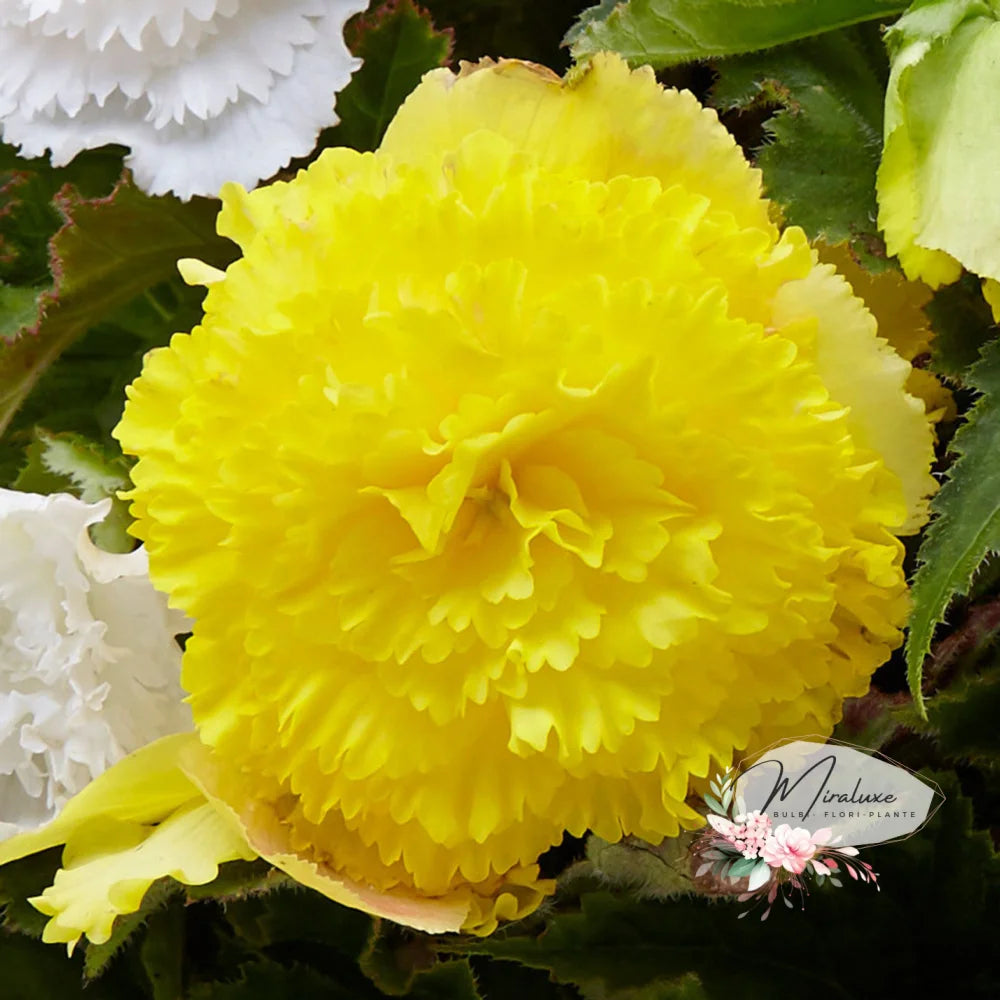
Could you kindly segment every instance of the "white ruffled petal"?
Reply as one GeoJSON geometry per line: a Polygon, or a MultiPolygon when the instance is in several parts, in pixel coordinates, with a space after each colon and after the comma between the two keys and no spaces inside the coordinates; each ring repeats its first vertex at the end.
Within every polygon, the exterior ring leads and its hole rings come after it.
{"type": "Polygon", "coordinates": [[[343,43],[343,25],[348,18],[368,6],[360,0],[0,0],[0,135],[29,157],[51,152],[53,164],[63,165],[84,149],[115,143],[131,147],[129,162],[139,185],[154,194],[172,191],[179,196],[214,195],[227,180],[249,188],[312,149],[320,129],[336,123],[335,96],[359,64],[343,43]]]}
{"type": "Polygon", "coordinates": [[[108,514],[110,500],[88,505],[68,495],[43,496],[0,489],[0,840],[51,820],[69,798],[124,755],[161,736],[192,728],[190,714],[179,681],[181,652],[175,638],[191,626],[149,583],[144,549],[121,555],[103,552],[91,543],[88,528],[108,514]]]}

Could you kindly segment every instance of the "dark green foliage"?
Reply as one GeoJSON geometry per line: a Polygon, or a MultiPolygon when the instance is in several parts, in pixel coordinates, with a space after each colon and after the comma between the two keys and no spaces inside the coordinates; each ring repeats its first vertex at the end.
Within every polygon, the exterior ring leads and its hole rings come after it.
{"type": "MultiPolygon", "coordinates": [[[[74,188],[65,188],[53,203],[61,218],[61,226],[48,242],[49,283],[27,289],[5,288],[5,297],[16,305],[0,325],[0,483],[9,484],[23,460],[20,452],[30,441],[16,436],[27,426],[22,407],[44,413],[44,425],[50,430],[88,431],[67,416],[75,410],[89,411],[89,420],[101,420],[100,401],[94,399],[93,382],[98,379],[105,394],[121,375],[134,376],[136,365],[131,356],[111,347],[98,332],[96,353],[113,361],[114,370],[95,371],[94,364],[60,369],[63,381],[56,378],[43,382],[61,355],[89,332],[107,323],[129,330],[135,315],[134,299],[176,276],[176,260],[193,255],[223,267],[234,257],[234,246],[213,233],[218,203],[199,198],[183,205],[173,197],[153,198],[145,195],[123,180],[105,197],[87,200],[74,188]]],[[[159,321],[173,322],[174,313],[159,307],[159,321]]],[[[121,398],[114,406],[120,416],[121,398]]]]}
{"type": "Polygon", "coordinates": [[[275,869],[261,859],[253,861],[233,861],[220,866],[218,877],[212,882],[203,886],[189,886],[184,889],[188,900],[214,899],[221,902],[242,901],[263,893],[271,892],[277,888],[295,886],[294,882],[282,872],[275,869]]]}
{"type": "MultiPolygon", "coordinates": [[[[549,970],[556,980],[614,996],[658,982],[669,982],[694,971],[708,988],[709,995],[757,996],[753,982],[759,983],[759,989],[792,991],[797,970],[770,961],[761,945],[764,939],[756,924],[736,925],[737,910],[730,906],[720,907],[701,901],[676,900],[666,904],[643,902],[607,892],[592,892],[581,896],[578,910],[553,917],[541,937],[497,937],[469,947],[473,952],[549,970]],[[731,929],[726,942],[726,924],[731,929]]],[[[801,982],[811,995],[824,998],[832,996],[822,978],[810,973],[801,982]]]]}
{"type": "Polygon", "coordinates": [[[562,41],[578,16],[588,5],[588,0],[465,0],[426,0],[424,6],[429,10],[438,26],[450,26],[455,32],[454,59],[473,61],[486,57],[496,58],[509,57],[536,61],[560,73],[570,65],[570,54],[562,41]]]}
{"type": "MultiPolygon", "coordinates": [[[[115,922],[111,936],[107,942],[97,945],[89,943],[84,946],[84,974],[89,981],[103,976],[117,956],[143,938],[141,932],[150,922],[153,917],[178,900],[180,891],[176,883],[169,879],[161,879],[153,884],[146,893],[138,910],[118,918],[115,922]]],[[[155,926],[169,926],[158,922],[155,926]]]]}
{"type": "Polygon", "coordinates": [[[435,961],[435,953],[428,938],[387,921],[381,921],[374,924],[369,942],[361,956],[360,965],[365,974],[387,995],[402,996],[409,992],[418,974],[432,967],[435,961]]]}
{"type": "Polygon", "coordinates": [[[37,299],[41,289],[32,286],[20,287],[0,285],[0,340],[11,340],[19,334],[21,329],[34,321],[37,313],[37,299]]]}
{"type": "Polygon", "coordinates": [[[0,142],[0,282],[13,286],[42,286],[49,280],[49,241],[61,227],[64,221],[54,200],[56,195],[65,188],[73,189],[85,198],[99,198],[107,196],[121,176],[123,149],[111,146],[80,154],[66,167],[54,168],[44,159],[23,160],[7,145],[0,142]]]}
{"type": "Polygon", "coordinates": [[[967,381],[982,394],[964,425],[952,441],[951,450],[959,457],[950,470],[948,481],[931,504],[935,515],[920,551],[921,565],[913,581],[913,610],[907,647],[908,678],[918,710],[922,707],[921,684],[924,660],[929,652],[935,629],[943,619],[950,599],[967,592],[974,574],[986,556],[1000,548],[1000,464],[996,460],[1000,443],[1000,341],[994,341],[984,349],[982,359],[968,374],[967,381]]]}
{"type": "Polygon", "coordinates": [[[362,151],[375,149],[400,104],[419,82],[424,73],[448,61],[451,48],[451,31],[436,31],[428,15],[409,0],[390,0],[371,12],[351,20],[344,35],[353,53],[365,62],[337,98],[336,110],[341,122],[324,137],[324,144],[349,146],[362,151]]]}
{"type": "Polygon", "coordinates": [[[989,308],[982,295],[979,281],[971,275],[965,275],[959,282],[940,288],[925,308],[935,334],[932,344],[931,364],[934,370],[950,379],[960,381],[964,379],[970,367],[978,360],[981,348],[996,334],[996,326],[989,308]]]}
{"type": "Polygon", "coordinates": [[[414,1000],[481,1000],[471,968],[467,961],[456,960],[442,962],[415,977],[412,987],[406,995],[414,1000]]]}
{"type": "MultiPolygon", "coordinates": [[[[316,892],[304,890],[291,880],[277,881],[272,891],[262,893],[251,887],[247,896],[228,903],[225,910],[227,920],[239,936],[256,947],[268,947],[295,942],[315,944],[334,951],[355,962],[368,945],[372,922],[371,918],[361,912],[338,905],[316,892]]],[[[198,890],[205,896],[215,896],[214,892],[198,890]]],[[[233,890],[226,885],[227,895],[233,890]]]]}
{"type": "Polygon", "coordinates": [[[648,63],[657,69],[699,59],[736,55],[780,45],[864,21],[884,18],[902,12],[908,4],[894,0],[723,0],[627,0],[621,3],[606,0],[586,12],[568,38],[575,58],[584,59],[598,51],[609,49],[619,52],[634,64],[648,63]]]}
{"type": "Polygon", "coordinates": [[[68,957],[64,947],[44,944],[40,940],[47,919],[26,900],[40,894],[50,883],[61,861],[61,848],[55,848],[0,867],[0,995],[5,1000],[59,1000],[78,996],[93,1000],[145,1000],[144,987],[135,984],[128,969],[116,970],[125,974],[107,976],[97,982],[85,984],[89,977],[105,972],[115,949],[106,948],[107,959],[98,971],[90,960],[90,952],[78,947],[72,957],[68,957]]]}
{"type": "Polygon", "coordinates": [[[575,987],[554,983],[547,971],[505,961],[496,961],[480,956],[473,956],[470,961],[482,1000],[579,1000],[580,994],[575,987]]]}
{"type": "Polygon", "coordinates": [[[242,966],[237,979],[226,981],[201,983],[188,994],[189,1000],[274,1000],[287,997],[297,1000],[356,1000],[356,995],[340,986],[337,982],[308,967],[295,965],[287,966],[265,958],[259,958],[242,966]]]}
{"type": "Polygon", "coordinates": [[[550,919],[542,935],[510,933],[450,947],[546,970],[559,982],[577,984],[585,995],[619,999],[667,995],[679,978],[694,972],[706,997],[762,997],[870,998],[906,994],[932,997],[940,990],[967,997],[990,997],[991,980],[982,958],[993,940],[990,914],[1000,903],[1000,863],[986,834],[971,829],[972,808],[950,773],[929,774],[942,785],[947,800],[923,832],[905,841],[864,851],[880,875],[883,891],[850,882],[840,890],[829,886],[812,892],[802,913],[780,907],[762,924],[754,913],[738,921],[739,905],[689,898],[664,902],[639,902],[622,894],[589,891],[550,919]],[[925,964],[922,957],[935,953],[944,939],[955,944],[946,962],[925,964]]]}
{"type": "Polygon", "coordinates": [[[111,511],[103,521],[93,526],[91,533],[96,544],[109,552],[130,552],[136,541],[125,533],[131,521],[126,503],[118,498],[118,492],[130,486],[129,465],[117,447],[108,447],[70,432],[55,435],[36,427],[35,439],[26,450],[26,461],[12,485],[15,489],[43,494],[62,492],[71,493],[90,503],[110,498],[112,502],[111,511]]]}
{"type": "Polygon", "coordinates": [[[1000,668],[994,666],[980,673],[960,679],[928,701],[926,723],[915,722],[916,731],[933,735],[947,758],[993,770],[1000,768],[1000,668]]]}
{"type": "Polygon", "coordinates": [[[40,938],[47,919],[27,902],[28,898],[38,895],[49,885],[60,864],[61,849],[55,848],[0,867],[0,904],[2,916],[0,923],[5,929],[40,938]]]}
{"type": "Polygon", "coordinates": [[[888,64],[877,35],[866,28],[831,33],[789,46],[720,62],[712,102],[722,111],[762,107],[773,112],[763,125],[769,141],[757,152],[756,162],[763,172],[765,192],[781,210],[785,222],[801,226],[812,239],[821,239],[830,245],[847,241],[870,270],[887,267],[884,248],[876,226],[875,179],[881,153],[882,105],[888,64]]]}
{"type": "Polygon", "coordinates": [[[140,950],[141,961],[151,988],[153,1000],[174,1000],[182,995],[183,987],[185,932],[183,910],[176,905],[152,914],[149,920],[147,931],[140,950]]]}
{"type": "Polygon", "coordinates": [[[63,951],[28,937],[0,930],[0,971],[4,1000],[61,1000],[65,997],[82,996],[97,998],[108,994],[102,989],[84,994],[77,963],[67,960],[63,951]]]}

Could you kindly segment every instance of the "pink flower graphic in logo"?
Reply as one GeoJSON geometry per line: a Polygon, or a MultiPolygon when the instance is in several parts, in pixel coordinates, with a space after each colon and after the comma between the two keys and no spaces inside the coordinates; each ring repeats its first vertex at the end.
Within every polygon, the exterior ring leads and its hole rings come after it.
{"type": "Polygon", "coordinates": [[[771,834],[771,818],[758,810],[745,815],[738,815],[732,820],[712,814],[707,817],[709,824],[730,844],[743,854],[743,858],[750,859],[761,857],[764,848],[771,834]]]}
{"type": "MultiPolygon", "coordinates": [[[[857,858],[858,848],[840,844],[842,836],[834,837],[830,827],[814,832],[785,823],[773,828],[770,815],[759,810],[735,814],[737,770],[731,769],[711,781],[705,799],[710,811],[706,815],[708,829],[695,842],[692,849],[692,874],[694,879],[711,878],[743,885],[735,893],[740,902],[761,902],[766,906],[760,920],[766,920],[779,895],[787,907],[794,907],[790,897],[795,893],[802,899],[809,892],[808,883],[843,886],[838,876],[846,872],[853,880],[878,886],[877,874],[870,864],[857,858]]],[[[745,910],[739,917],[745,917],[751,910],[745,910]]]]}
{"type": "Polygon", "coordinates": [[[780,824],[767,839],[760,856],[772,868],[780,867],[794,874],[801,874],[820,848],[828,843],[833,831],[825,827],[813,834],[803,828],[793,828],[788,824],[780,824]]]}

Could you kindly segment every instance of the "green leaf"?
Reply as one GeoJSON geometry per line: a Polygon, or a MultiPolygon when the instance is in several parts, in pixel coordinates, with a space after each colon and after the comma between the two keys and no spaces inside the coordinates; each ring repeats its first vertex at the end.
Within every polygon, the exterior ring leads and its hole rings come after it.
{"type": "Polygon", "coordinates": [[[361,957],[360,968],[383,993],[389,996],[404,996],[420,1000],[479,1000],[474,977],[466,961],[451,961],[439,962],[433,946],[433,939],[388,921],[375,920],[370,939],[361,957]]]}
{"type": "Polygon", "coordinates": [[[782,996],[827,1000],[893,995],[995,997],[996,977],[983,958],[995,945],[995,911],[1000,905],[1000,865],[989,835],[972,827],[972,807],[952,773],[930,773],[925,776],[938,783],[947,798],[924,829],[904,841],[862,851],[862,858],[877,869],[882,892],[852,880],[837,890],[810,893],[804,913],[778,908],[765,924],[757,920],[738,921],[741,904],[686,896],[661,902],[639,901],[620,894],[586,892],[576,899],[558,898],[541,935],[533,925],[478,941],[442,939],[437,948],[455,953],[482,955],[548,971],[558,983],[572,984],[588,997],[612,1000],[657,998],[656,988],[691,973],[697,976],[707,997],[770,1000],[782,996]],[[816,941],[836,941],[836,955],[851,955],[850,962],[841,962],[830,952],[817,957],[816,941]],[[948,960],[930,963],[926,956],[945,953],[948,960]]]}
{"type": "Polygon", "coordinates": [[[979,282],[974,276],[966,274],[960,281],[940,288],[924,308],[935,334],[931,342],[931,367],[940,374],[957,381],[964,381],[970,368],[978,359],[983,346],[995,335],[996,329],[990,309],[983,297],[979,282]]]}
{"type": "Polygon", "coordinates": [[[431,969],[416,976],[411,989],[407,996],[415,1000],[481,1000],[469,962],[460,960],[443,962],[431,969]]]}
{"type": "Polygon", "coordinates": [[[609,992],[600,986],[586,988],[581,991],[585,1000],[711,1000],[697,975],[690,973],[675,979],[659,979],[641,987],[613,991],[609,992]]]}
{"type": "Polygon", "coordinates": [[[1000,278],[1000,255],[995,234],[1000,221],[997,196],[995,136],[1000,125],[1000,108],[995,101],[983,101],[983,95],[995,93],[1000,84],[1000,9],[993,0],[917,0],[886,34],[892,65],[885,101],[885,150],[878,181],[880,221],[891,251],[899,256],[909,277],[921,277],[934,287],[957,279],[961,265],[978,275],[1000,278]]]}
{"type": "Polygon", "coordinates": [[[140,950],[141,961],[152,989],[153,1000],[179,1000],[183,994],[185,933],[184,932],[184,909],[175,905],[154,914],[150,917],[146,934],[140,950]]]}
{"type": "Polygon", "coordinates": [[[399,106],[419,82],[424,73],[447,62],[452,47],[452,32],[435,30],[429,15],[409,0],[389,0],[371,12],[354,17],[345,28],[345,38],[353,54],[365,61],[337,97],[336,110],[341,122],[323,138],[323,145],[346,145],[362,151],[375,150],[399,106]]]}
{"type": "Polygon", "coordinates": [[[589,986],[581,990],[584,1000],[710,1000],[710,996],[705,990],[698,976],[690,972],[682,977],[671,979],[658,979],[640,987],[609,991],[600,986],[589,986]]]}
{"type": "Polygon", "coordinates": [[[130,484],[127,460],[120,453],[75,434],[67,433],[56,436],[37,428],[34,442],[26,449],[27,461],[13,484],[15,489],[43,494],[62,492],[72,493],[90,504],[106,498],[112,498],[112,508],[106,518],[91,528],[92,538],[99,547],[111,552],[130,552],[135,546],[135,541],[126,531],[132,520],[128,510],[128,504],[117,497],[117,491],[128,488],[130,484]]]}
{"type": "Polygon", "coordinates": [[[25,463],[25,450],[30,451],[37,426],[52,432],[74,432],[121,453],[110,433],[121,417],[126,387],[140,372],[143,356],[149,349],[167,344],[176,331],[190,329],[200,321],[204,289],[187,287],[176,275],[114,311],[71,345],[44,373],[19,410],[0,444],[0,485],[12,485],[25,463]]]}
{"type": "Polygon", "coordinates": [[[699,977],[692,972],[677,979],[669,981],[657,981],[639,990],[616,993],[610,1000],[709,1000],[709,996],[706,992],[699,977]]]}
{"type": "Polygon", "coordinates": [[[737,880],[748,876],[759,863],[754,859],[741,858],[732,865],[727,873],[730,880],[737,880]]]}
{"type": "Polygon", "coordinates": [[[864,21],[886,18],[904,11],[908,4],[897,0],[630,0],[616,4],[608,1],[583,13],[580,25],[566,38],[576,59],[583,60],[602,50],[615,50],[635,65],[648,63],[657,69],[691,61],[751,52],[798,40],[864,21]]]}
{"type": "Polygon", "coordinates": [[[307,966],[298,964],[287,966],[267,958],[262,957],[243,966],[238,980],[231,982],[211,982],[199,984],[188,992],[186,1000],[286,1000],[358,1000],[357,996],[347,987],[307,966]]]}
{"type": "Polygon", "coordinates": [[[12,489],[46,495],[62,492],[70,492],[72,484],[67,477],[54,474],[46,468],[42,458],[46,447],[37,436],[24,450],[24,463],[10,484],[12,489]]]}
{"type": "Polygon", "coordinates": [[[975,572],[988,553],[1000,549],[1000,464],[995,460],[1000,446],[1000,342],[994,341],[984,349],[982,359],[969,374],[969,383],[983,394],[952,441],[952,451],[960,457],[952,467],[947,481],[931,505],[935,515],[919,552],[920,566],[914,578],[912,590],[913,605],[906,651],[909,686],[918,712],[924,714],[922,686],[923,662],[929,651],[935,628],[943,619],[951,598],[967,593],[975,572]]]}
{"type": "Polygon", "coordinates": [[[212,881],[203,885],[185,887],[186,896],[191,902],[210,899],[226,903],[240,901],[252,897],[298,886],[291,878],[261,859],[251,861],[232,861],[220,865],[218,876],[212,881]]]}
{"type": "Polygon", "coordinates": [[[288,942],[312,942],[356,961],[369,942],[372,920],[368,915],[333,902],[321,894],[298,885],[278,882],[275,891],[251,894],[241,899],[232,899],[226,903],[226,918],[239,935],[254,948],[266,948],[288,942]]]}
{"type": "Polygon", "coordinates": [[[104,975],[115,958],[133,942],[152,916],[166,907],[179,895],[181,888],[177,882],[167,877],[154,882],[146,892],[137,911],[120,916],[114,922],[110,938],[102,944],[87,943],[84,956],[84,975],[87,980],[92,980],[104,975]]]}
{"type": "Polygon", "coordinates": [[[749,879],[747,887],[747,891],[753,891],[767,883],[771,878],[770,866],[762,859],[756,861],[748,873],[749,879]]]}
{"type": "Polygon", "coordinates": [[[174,274],[177,258],[196,255],[217,266],[224,266],[235,257],[235,247],[213,234],[217,202],[199,198],[183,204],[173,197],[149,198],[129,183],[121,182],[107,198],[85,201],[72,192],[60,195],[57,202],[65,223],[50,243],[50,265],[54,284],[39,296],[37,316],[14,338],[0,344],[0,436],[8,428],[14,416],[43,373],[67,347],[113,311],[174,274]]]}
{"type": "Polygon", "coordinates": [[[3,928],[39,939],[49,918],[38,911],[27,900],[42,893],[51,883],[61,863],[61,848],[55,848],[0,866],[0,903],[2,918],[0,922],[3,928]]]}
{"type": "Polygon", "coordinates": [[[47,255],[47,242],[60,226],[59,215],[52,202],[56,189],[42,172],[31,169],[32,163],[21,164],[10,148],[0,142],[0,282],[11,286],[43,284],[48,278],[47,255]]]}
{"type": "Polygon", "coordinates": [[[23,328],[35,320],[38,309],[38,300],[41,290],[33,287],[17,287],[0,283],[0,340],[7,341],[15,339],[23,328]]]}
{"type": "Polygon", "coordinates": [[[812,240],[820,239],[832,246],[847,241],[870,270],[888,267],[885,251],[874,221],[876,215],[875,182],[880,157],[884,90],[888,64],[877,36],[865,28],[838,32],[761,54],[724,61],[718,65],[719,77],[713,92],[713,102],[723,110],[744,109],[752,105],[780,109],[764,123],[769,140],[755,158],[763,173],[765,193],[778,205],[786,223],[801,226],[812,240]]]}
{"type": "Polygon", "coordinates": [[[719,814],[724,816],[727,812],[726,809],[715,797],[705,794],[704,799],[707,806],[711,809],[713,813],[719,814]]]}
{"type": "Polygon", "coordinates": [[[100,991],[83,993],[80,984],[79,963],[67,959],[65,951],[26,937],[0,932],[0,975],[3,979],[0,994],[6,1000],[65,1000],[79,995],[89,1000],[102,1000],[107,995],[100,991]]]}
{"type": "Polygon", "coordinates": [[[436,24],[449,27],[455,34],[454,59],[475,61],[483,57],[508,55],[539,63],[561,73],[569,66],[569,53],[562,45],[564,37],[587,0],[433,0],[421,0],[421,5],[430,12],[436,24]]]}
{"type": "Polygon", "coordinates": [[[645,897],[656,898],[668,898],[692,892],[690,849],[694,834],[685,833],[677,837],[666,838],[658,845],[651,845],[631,836],[613,844],[594,835],[588,837],[586,845],[587,859],[593,867],[593,873],[606,885],[629,888],[645,897]]]}
{"type": "Polygon", "coordinates": [[[961,678],[927,701],[927,722],[917,730],[934,736],[945,755],[951,759],[989,769],[1000,769],[1000,667],[995,666],[979,674],[961,678]]]}
{"type": "Polygon", "coordinates": [[[677,899],[664,904],[642,903],[604,893],[593,893],[582,896],[580,912],[555,915],[541,937],[491,938],[465,946],[472,952],[548,970],[558,982],[572,983],[591,995],[598,990],[610,996],[648,986],[659,981],[670,981],[693,972],[701,977],[709,996],[736,996],[743,1000],[780,995],[808,996],[823,1000],[846,995],[825,985],[825,975],[772,968],[761,940],[759,953],[753,936],[735,935],[736,909],[677,899]]]}
{"type": "Polygon", "coordinates": [[[24,159],[10,146],[0,142],[0,283],[21,286],[45,285],[50,278],[48,264],[48,242],[64,223],[54,199],[60,189],[71,186],[85,198],[106,197],[122,175],[124,148],[110,146],[80,154],[67,166],[54,169],[47,158],[24,159]]]}
{"type": "Polygon", "coordinates": [[[912,704],[911,699],[903,692],[887,694],[873,687],[862,698],[845,699],[842,718],[834,730],[834,739],[857,746],[876,750],[885,746],[899,733],[902,722],[898,715],[899,710],[912,704]]]}
{"type": "Polygon", "coordinates": [[[123,456],[113,454],[99,445],[75,434],[54,435],[39,431],[38,438],[41,448],[40,460],[46,471],[55,476],[64,478],[70,482],[74,491],[84,502],[91,503],[112,496],[129,485],[128,465],[123,456]]]}
{"type": "Polygon", "coordinates": [[[382,992],[391,996],[403,996],[408,994],[418,974],[432,968],[436,960],[435,953],[428,938],[388,921],[374,920],[368,946],[361,956],[360,965],[362,970],[382,992]]]}

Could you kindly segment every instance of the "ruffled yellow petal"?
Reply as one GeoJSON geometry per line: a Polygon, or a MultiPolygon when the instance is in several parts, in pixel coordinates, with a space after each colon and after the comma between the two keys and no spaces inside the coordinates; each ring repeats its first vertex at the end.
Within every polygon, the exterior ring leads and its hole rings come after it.
{"type": "Polygon", "coordinates": [[[819,265],[805,279],[785,283],[775,298],[774,325],[802,343],[814,356],[818,372],[834,399],[850,408],[847,418],[853,436],[860,447],[871,449],[900,480],[904,510],[898,521],[889,521],[898,535],[917,532],[927,519],[929,498],[938,487],[929,469],[929,458],[933,452],[933,433],[921,401],[905,391],[913,368],[878,336],[877,323],[862,301],[853,295],[850,284],[829,265],[819,265]],[[804,335],[798,332],[804,319],[815,326],[804,335]]]}
{"type": "Polygon", "coordinates": [[[1000,323],[1000,282],[989,278],[984,280],[982,285],[984,297],[990,307],[996,321],[1000,323]]]}
{"type": "Polygon", "coordinates": [[[202,744],[188,744],[183,755],[183,768],[218,811],[227,815],[231,823],[238,826],[255,852],[302,884],[318,891],[338,903],[430,933],[441,933],[461,930],[470,917],[469,892],[437,898],[423,896],[410,892],[380,892],[363,883],[341,876],[319,857],[319,851],[310,851],[311,856],[297,853],[291,846],[289,828],[281,824],[280,803],[267,803],[254,798],[237,775],[228,773],[202,744]]]}
{"type": "Polygon", "coordinates": [[[39,911],[51,917],[43,933],[43,941],[68,943],[70,953],[83,934],[96,945],[108,941],[116,917],[136,911],[153,882],[166,876],[187,885],[202,885],[217,878],[220,863],[238,859],[250,860],[256,856],[228,818],[210,804],[196,800],[181,806],[153,827],[119,826],[105,828],[99,823],[70,837],[61,867],[52,886],[30,901],[39,911]]]}
{"type": "Polygon", "coordinates": [[[632,70],[615,54],[601,53],[592,58],[585,71],[566,82],[544,67],[513,60],[466,65],[458,77],[447,69],[431,71],[410,95],[390,125],[379,149],[399,162],[409,163],[451,152],[471,133],[484,127],[510,141],[516,149],[528,151],[545,168],[593,181],[606,181],[620,175],[657,178],[665,188],[678,183],[687,190],[708,197],[717,210],[731,212],[740,225],[774,231],[761,192],[760,172],[750,168],[732,136],[719,125],[715,111],[702,107],[688,91],[666,90],[657,84],[652,68],[645,66],[632,70]]]}
{"type": "Polygon", "coordinates": [[[196,738],[192,733],[182,733],[161,738],[126,757],[89,784],[68,802],[55,819],[40,829],[19,834],[0,843],[0,865],[69,842],[70,838],[96,820],[104,824],[132,827],[156,824],[178,808],[199,797],[198,791],[177,767],[178,756],[182,747],[196,738]]]}
{"type": "Polygon", "coordinates": [[[216,878],[220,862],[257,857],[230,819],[207,803],[203,795],[177,766],[183,749],[198,742],[196,734],[182,734],[163,738],[128,756],[96,779],[68,803],[58,818],[40,831],[17,836],[4,844],[0,864],[63,843],[63,863],[51,887],[30,902],[50,918],[43,933],[44,941],[67,943],[71,952],[83,934],[97,944],[108,941],[115,918],[138,909],[147,890],[158,878],[169,877],[188,885],[206,884],[216,878]]]}
{"type": "Polygon", "coordinates": [[[190,285],[202,285],[206,286],[217,283],[225,278],[225,272],[218,269],[199,260],[190,258],[184,258],[177,261],[178,269],[184,281],[190,285]]]}
{"type": "Polygon", "coordinates": [[[848,243],[833,245],[819,242],[814,245],[820,263],[833,265],[839,274],[848,281],[854,293],[874,316],[878,324],[879,336],[888,341],[895,351],[908,362],[929,350],[933,335],[924,308],[932,299],[932,291],[925,283],[907,279],[892,267],[878,272],[868,271],[855,260],[848,243]]]}
{"type": "MultiPolygon", "coordinates": [[[[878,332],[904,360],[912,362],[929,352],[934,335],[924,308],[931,301],[932,291],[924,282],[907,280],[895,268],[872,274],[856,262],[846,244],[830,246],[819,242],[816,247],[820,262],[832,264],[850,284],[855,295],[860,298],[876,319],[878,332]]],[[[951,393],[933,373],[914,367],[907,380],[906,389],[910,394],[924,401],[928,420],[934,423],[955,418],[958,412],[951,393]]]]}

